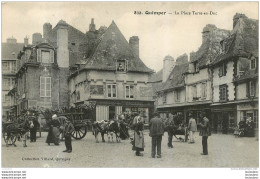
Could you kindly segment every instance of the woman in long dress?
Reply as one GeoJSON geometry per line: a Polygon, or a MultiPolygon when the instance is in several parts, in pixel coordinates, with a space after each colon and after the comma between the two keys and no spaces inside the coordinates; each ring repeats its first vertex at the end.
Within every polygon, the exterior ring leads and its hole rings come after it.
{"type": "Polygon", "coordinates": [[[57,116],[56,114],[52,116],[52,120],[48,123],[49,127],[49,130],[46,142],[49,146],[52,143],[56,144],[54,145],[59,145],[60,139],[59,140],[60,130],[59,132],[60,122],[58,120],[57,116]]]}
{"type": "Polygon", "coordinates": [[[139,115],[135,116],[133,122],[132,127],[134,130],[134,138],[133,147],[132,149],[136,151],[136,156],[142,156],[141,151],[144,151],[144,133],[143,135],[144,122],[143,118],[138,114],[139,115]]]}

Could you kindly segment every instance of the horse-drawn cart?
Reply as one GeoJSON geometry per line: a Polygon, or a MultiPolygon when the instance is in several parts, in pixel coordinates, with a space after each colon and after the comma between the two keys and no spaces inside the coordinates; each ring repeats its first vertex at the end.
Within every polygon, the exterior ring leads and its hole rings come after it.
{"type": "Polygon", "coordinates": [[[60,127],[65,126],[65,120],[70,120],[73,125],[75,130],[72,133],[72,137],[77,140],[79,140],[85,137],[87,133],[88,127],[91,127],[92,121],[89,119],[85,119],[85,116],[86,114],[82,112],[76,112],[72,113],[66,113],[58,114],[58,119],[61,125],[62,126],[60,127]]]}
{"type": "Polygon", "coordinates": [[[16,146],[15,143],[17,139],[18,138],[19,138],[26,133],[27,130],[22,126],[23,125],[16,122],[11,122],[7,121],[9,122],[2,122],[2,133],[4,140],[7,146],[8,145],[12,145],[16,146]]]}

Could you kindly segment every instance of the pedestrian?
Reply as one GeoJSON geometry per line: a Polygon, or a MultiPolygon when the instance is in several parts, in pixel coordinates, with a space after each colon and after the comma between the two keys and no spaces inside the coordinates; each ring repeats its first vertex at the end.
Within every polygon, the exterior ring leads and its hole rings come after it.
{"type": "Polygon", "coordinates": [[[201,128],[200,130],[200,134],[198,135],[202,136],[202,140],[203,152],[202,151],[201,155],[208,155],[208,151],[207,142],[208,136],[212,135],[211,134],[210,128],[209,119],[207,118],[205,113],[202,113],[203,120],[202,118],[202,120],[199,124],[201,128]]]}
{"type": "Polygon", "coordinates": [[[189,116],[190,119],[189,120],[188,128],[189,132],[189,137],[190,141],[189,139],[189,144],[195,143],[194,136],[194,135],[197,130],[197,125],[196,121],[193,117],[193,114],[190,113],[189,116]]]}
{"type": "Polygon", "coordinates": [[[169,148],[173,148],[172,141],[173,136],[174,132],[175,125],[174,123],[174,119],[175,115],[169,114],[167,114],[165,122],[165,131],[167,131],[168,135],[168,144],[167,144],[169,148]]]}
{"type": "Polygon", "coordinates": [[[152,155],[151,153],[152,158],[155,158],[156,152],[156,148],[157,150],[157,158],[161,158],[161,147],[162,137],[164,133],[164,124],[161,118],[160,118],[158,113],[155,113],[150,121],[150,125],[149,123],[150,129],[150,137],[152,137],[152,155]]]}
{"type": "Polygon", "coordinates": [[[72,151],[72,146],[71,137],[73,130],[74,132],[74,127],[72,123],[68,120],[66,120],[65,123],[65,132],[64,130],[65,136],[65,142],[66,150],[62,151],[65,152],[71,153],[72,151]]]}
{"type": "Polygon", "coordinates": [[[36,134],[37,130],[40,125],[36,117],[37,116],[33,116],[32,118],[31,116],[31,120],[30,123],[31,121],[30,128],[30,142],[36,142],[36,134]]]}
{"type": "Polygon", "coordinates": [[[52,117],[52,119],[48,122],[49,128],[48,137],[47,135],[46,144],[47,142],[49,146],[51,144],[49,143],[54,143],[55,145],[59,145],[60,139],[59,140],[60,131],[59,133],[60,122],[59,122],[56,114],[55,113],[52,117]]]}
{"type": "Polygon", "coordinates": [[[144,151],[144,136],[143,134],[144,122],[143,118],[137,113],[133,120],[132,129],[133,127],[134,133],[134,138],[132,151],[133,150],[137,151],[135,152],[136,156],[142,156],[144,155],[139,152],[144,151]]]}

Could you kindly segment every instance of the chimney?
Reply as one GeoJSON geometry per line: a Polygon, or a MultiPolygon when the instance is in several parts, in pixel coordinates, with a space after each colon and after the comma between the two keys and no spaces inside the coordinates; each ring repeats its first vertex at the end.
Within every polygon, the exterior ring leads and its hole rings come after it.
{"type": "Polygon", "coordinates": [[[175,66],[175,63],[174,58],[168,55],[168,56],[165,57],[163,61],[163,83],[164,81],[165,83],[168,78],[171,72],[175,66]]]}
{"type": "Polygon", "coordinates": [[[236,13],[233,17],[233,30],[234,28],[235,27],[237,23],[240,18],[246,18],[248,17],[244,14],[236,13]]]}
{"type": "Polygon", "coordinates": [[[24,45],[25,47],[28,46],[29,42],[28,43],[29,40],[27,36],[24,38],[24,45]]]}
{"type": "Polygon", "coordinates": [[[132,36],[131,38],[130,36],[129,43],[129,44],[132,49],[136,58],[137,56],[139,59],[139,40],[138,36],[132,36]]]}
{"type": "Polygon", "coordinates": [[[57,62],[59,67],[63,67],[65,68],[69,67],[69,57],[68,40],[68,26],[66,22],[62,20],[60,20],[57,25],[57,47],[58,45],[57,52],[57,62]]]}
{"type": "Polygon", "coordinates": [[[52,30],[52,25],[49,23],[45,23],[43,26],[43,37],[44,39],[48,39],[49,36],[52,30]]]}
{"type": "Polygon", "coordinates": [[[95,32],[96,30],[94,22],[94,18],[91,19],[91,24],[89,26],[89,31],[91,32],[95,32]]]}
{"type": "Polygon", "coordinates": [[[210,36],[210,32],[212,32],[215,28],[216,30],[216,26],[211,24],[207,24],[203,29],[202,36],[202,43],[204,43],[208,40],[210,36]]]}
{"type": "Polygon", "coordinates": [[[6,41],[7,43],[16,44],[17,42],[17,40],[13,37],[9,38],[8,37],[6,41]]]}
{"type": "Polygon", "coordinates": [[[34,33],[32,36],[32,44],[35,45],[39,44],[42,40],[42,35],[39,33],[34,33]]]}

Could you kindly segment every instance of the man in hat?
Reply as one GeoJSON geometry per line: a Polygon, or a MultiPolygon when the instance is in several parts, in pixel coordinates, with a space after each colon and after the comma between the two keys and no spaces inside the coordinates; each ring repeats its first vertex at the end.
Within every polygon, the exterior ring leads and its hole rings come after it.
{"type": "Polygon", "coordinates": [[[201,127],[199,135],[202,136],[202,143],[203,149],[203,153],[200,154],[203,155],[208,155],[207,140],[209,135],[210,136],[211,134],[209,120],[206,116],[205,112],[204,112],[201,114],[203,118],[201,122],[199,124],[201,127]]]}
{"type": "Polygon", "coordinates": [[[66,120],[65,124],[65,128],[64,132],[65,136],[65,142],[66,150],[62,151],[65,152],[71,153],[72,151],[71,136],[72,132],[74,131],[74,127],[72,123],[68,120],[66,120]]]}

